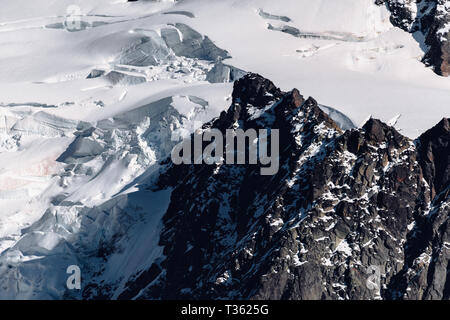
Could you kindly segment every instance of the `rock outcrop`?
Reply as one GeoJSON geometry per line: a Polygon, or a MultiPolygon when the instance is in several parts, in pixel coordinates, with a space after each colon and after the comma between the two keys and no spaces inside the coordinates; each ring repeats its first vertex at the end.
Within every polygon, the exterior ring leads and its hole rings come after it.
{"type": "Polygon", "coordinates": [[[432,66],[436,73],[443,76],[450,76],[450,2],[443,0],[376,0],[377,5],[385,4],[391,12],[391,21],[394,25],[412,33],[419,32],[423,34],[424,38],[425,55],[422,61],[427,65],[432,66]]]}
{"type": "Polygon", "coordinates": [[[448,263],[450,257],[449,192],[449,119],[445,119],[415,141],[403,136],[393,128],[376,119],[370,119],[362,128],[343,131],[318,105],[313,98],[306,99],[295,89],[290,92],[282,92],[271,82],[256,74],[249,74],[235,82],[231,108],[217,119],[204,125],[202,129],[214,128],[223,132],[227,129],[280,129],[280,170],[273,176],[260,175],[260,165],[231,165],[227,164],[173,165],[168,159],[166,171],[159,183],[161,188],[173,187],[170,204],[163,219],[164,225],[159,244],[164,248],[164,257],[129,280],[127,288],[118,298],[127,299],[135,297],[155,299],[449,299],[450,287],[448,263]]]}

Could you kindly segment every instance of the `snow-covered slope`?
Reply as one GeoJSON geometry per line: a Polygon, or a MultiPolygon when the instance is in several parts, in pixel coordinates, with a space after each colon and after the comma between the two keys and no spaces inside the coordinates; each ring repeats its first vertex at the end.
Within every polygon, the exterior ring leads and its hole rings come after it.
{"type": "Polygon", "coordinates": [[[169,201],[171,190],[153,192],[150,187],[160,171],[158,162],[166,157],[177,140],[218,115],[230,105],[231,82],[247,71],[258,72],[271,79],[285,90],[298,87],[305,96],[313,95],[330,115],[334,114],[348,127],[361,124],[370,115],[393,123],[404,135],[414,138],[448,115],[450,79],[439,77],[421,63],[423,53],[418,42],[410,34],[390,25],[388,9],[374,4],[374,0],[194,0],[176,1],[50,0],[2,0],[0,14],[0,232],[0,298],[47,298],[78,297],[65,288],[66,267],[71,264],[81,265],[86,281],[106,281],[119,296],[129,275],[151,265],[162,253],[157,245],[159,221],[169,201]],[[143,243],[155,253],[144,257],[136,251],[143,243]]]}

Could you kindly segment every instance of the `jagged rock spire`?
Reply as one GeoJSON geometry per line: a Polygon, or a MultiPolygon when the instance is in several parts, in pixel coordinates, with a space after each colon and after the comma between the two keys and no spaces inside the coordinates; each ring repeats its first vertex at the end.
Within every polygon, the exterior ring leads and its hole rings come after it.
{"type": "Polygon", "coordinates": [[[274,176],[260,176],[258,166],[252,165],[169,165],[159,185],[173,188],[171,202],[165,215],[160,244],[164,249],[164,258],[134,278],[121,298],[133,297],[140,293],[140,298],[185,299],[203,299],[220,298],[243,299],[439,299],[447,297],[450,291],[445,280],[445,269],[448,255],[445,247],[449,240],[448,215],[449,196],[434,199],[434,194],[448,185],[448,118],[419,138],[419,148],[410,140],[379,120],[371,119],[361,128],[344,132],[320,108],[313,98],[304,99],[298,90],[283,93],[271,82],[256,74],[250,74],[235,83],[232,106],[218,118],[203,127],[224,130],[235,125],[244,128],[271,128],[280,130],[280,170],[274,176]],[[377,271],[379,276],[373,285],[367,285],[368,270],[377,271]],[[435,190],[431,196],[429,185],[435,190]]]}

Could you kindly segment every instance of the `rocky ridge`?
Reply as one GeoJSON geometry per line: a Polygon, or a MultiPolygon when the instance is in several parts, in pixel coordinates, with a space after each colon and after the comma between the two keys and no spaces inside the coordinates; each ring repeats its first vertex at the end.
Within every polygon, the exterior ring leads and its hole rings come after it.
{"type": "Polygon", "coordinates": [[[202,129],[215,128],[223,132],[227,129],[271,128],[280,130],[280,170],[273,176],[260,176],[260,165],[173,165],[167,160],[167,170],[160,180],[160,188],[173,187],[171,202],[163,219],[164,225],[160,240],[165,255],[148,269],[137,272],[128,282],[127,288],[118,298],[188,299],[449,299],[448,261],[450,256],[449,223],[450,190],[448,177],[450,172],[449,151],[450,132],[448,117],[414,141],[403,136],[393,128],[375,119],[370,119],[362,128],[343,131],[318,105],[313,98],[305,99],[296,88],[290,92],[282,92],[271,82],[256,74],[250,74],[235,82],[231,108],[217,119],[204,125],[202,129]],[[369,282],[378,271],[379,279],[373,286],[369,282]]]}

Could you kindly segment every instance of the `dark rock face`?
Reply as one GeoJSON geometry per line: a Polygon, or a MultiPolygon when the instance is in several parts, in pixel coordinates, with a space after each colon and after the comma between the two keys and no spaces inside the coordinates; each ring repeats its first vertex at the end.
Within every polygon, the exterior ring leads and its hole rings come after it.
{"type": "Polygon", "coordinates": [[[431,187],[433,197],[443,191],[448,185],[448,181],[450,181],[450,168],[447,163],[450,163],[450,125],[448,119],[444,118],[441,122],[421,136],[419,140],[419,145],[418,149],[421,156],[421,165],[423,169],[425,179],[431,187]]]}
{"type": "Polygon", "coordinates": [[[312,98],[305,99],[297,90],[282,92],[271,82],[256,74],[250,74],[235,82],[232,105],[229,110],[203,128],[216,128],[224,132],[229,128],[280,129],[280,170],[273,176],[260,176],[260,165],[172,165],[168,160],[167,169],[160,182],[161,187],[173,186],[171,202],[163,220],[164,225],[159,244],[164,247],[164,259],[136,275],[120,298],[133,298],[140,292],[140,298],[159,299],[420,299],[449,299],[450,287],[449,273],[450,243],[449,209],[450,203],[449,178],[449,119],[445,119],[414,142],[379,120],[371,119],[361,128],[343,132],[312,98]],[[374,272],[380,274],[379,283],[371,280],[374,272]]]}
{"type": "Polygon", "coordinates": [[[424,35],[426,50],[423,60],[426,65],[432,66],[437,74],[444,76],[450,76],[450,8],[445,0],[406,0],[402,1],[394,0],[376,0],[376,3],[380,5],[385,4],[391,13],[391,22],[395,25],[411,33],[420,32],[424,35]]]}

